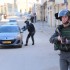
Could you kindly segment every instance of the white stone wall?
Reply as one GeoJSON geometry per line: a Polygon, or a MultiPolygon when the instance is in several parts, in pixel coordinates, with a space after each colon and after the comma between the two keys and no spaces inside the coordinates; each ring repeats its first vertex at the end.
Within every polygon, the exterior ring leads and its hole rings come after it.
{"type": "Polygon", "coordinates": [[[48,0],[41,0],[41,5],[42,5],[48,0]]]}

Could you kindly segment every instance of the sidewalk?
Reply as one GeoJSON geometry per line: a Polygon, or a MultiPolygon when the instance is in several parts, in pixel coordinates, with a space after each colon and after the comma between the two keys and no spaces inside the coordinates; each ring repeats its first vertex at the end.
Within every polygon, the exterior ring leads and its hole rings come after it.
{"type": "Polygon", "coordinates": [[[47,22],[36,21],[38,22],[34,23],[35,27],[37,31],[40,31],[46,34],[53,34],[56,28],[57,27],[52,27],[47,24],[47,22]]]}

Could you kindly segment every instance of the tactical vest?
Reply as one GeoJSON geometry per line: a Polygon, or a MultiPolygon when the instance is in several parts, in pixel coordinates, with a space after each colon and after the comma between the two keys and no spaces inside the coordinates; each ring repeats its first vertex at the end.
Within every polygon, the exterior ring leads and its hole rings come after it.
{"type": "MultiPolygon", "coordinates": [[[[70,51],[70,44],[61,44],[58,40],[54,45],[54,49],[57,50],[66,51],[70,51]]],[[[68,39],[69,41],[70,39],[70,26],[66,27],[63,27],[60,32],[61,33],[61,37],[64,38],[64,37],[68,39]]]]}

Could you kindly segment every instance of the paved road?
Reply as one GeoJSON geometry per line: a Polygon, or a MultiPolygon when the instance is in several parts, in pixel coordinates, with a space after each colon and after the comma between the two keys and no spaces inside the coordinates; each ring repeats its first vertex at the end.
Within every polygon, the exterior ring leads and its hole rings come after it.
{"type": "MultiPolygon", "coordinates": [[[[53,32],[54,32],[54,28],[50,28],[45,24],[44,28],[40,28],[43,26],[41,26],[41,22],[38,22],[34,24],[36,28],[35,40],[35,44],[36,45],[32,46],[32,42],[30,38],[29,43],[29,45],[28,46],[24,46],[24,44],[22,48],[5,49],[0,49],[0,69],[3,70],[57,70],[55,69],[59,70],[59,54],[58,56],[59,52],[60,51],[55,51],[54,52],[53,45],[49,43],[49,39],[53,32]],[[46,29],[47,27],[47,31],[46,29]]],[[[23,41],[25,45],[25,43],[26,37],[28,33],[26,30],[24,33],[23,31],[23,41]]],[[[20,27],[23,27],[21,26],[26,25],[22,22],[23,21],[19,22],[20,27]]]]}

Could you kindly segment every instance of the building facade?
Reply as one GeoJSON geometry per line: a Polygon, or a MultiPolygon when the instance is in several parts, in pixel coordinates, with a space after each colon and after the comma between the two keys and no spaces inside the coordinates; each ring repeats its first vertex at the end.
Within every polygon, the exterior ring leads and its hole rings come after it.
{"type": "Polygon", "coordinates": [[[43,21],[47,21],[47,0],[41,0],[41,17],[42,15],[41,20],[43,21]]]}
{"type": "Polygon", "coordinates": [[[0,5],[0,13],[3,15],[12,16],[10,15],[15,15],[16,11],[18,11],[17,8],[16,0],[13,1],[15,2],[11,3],[5,3],[2,5],[0,5]]]}
{"type": "Polygon", "coordinates": [[[55,27],[60,24],[62,23],[54,18],[56,17],[54,16],[55,14],[56,13],[63,9],[70,9],[70,1],[68,0],[68,3],[64,3],[63,1],[63,3],[59,0],[59,3],[57,3],[57,0],[53,1],[55,0],[51,0],[47,1],[47,12],[48,24],[50,26],[54,26],[55,27]],[[56,2],[55,3],[55,1],[56,1],[56,2]]]}
{"type": "Polygon", "coordinates": [[[36,16],[36,20],[39,21],[41,20],[41,6],[40,1],[42,0],[36,0],[33,5],[32,8],[32,14],[34,14],[35,12],[36,16]]]}

